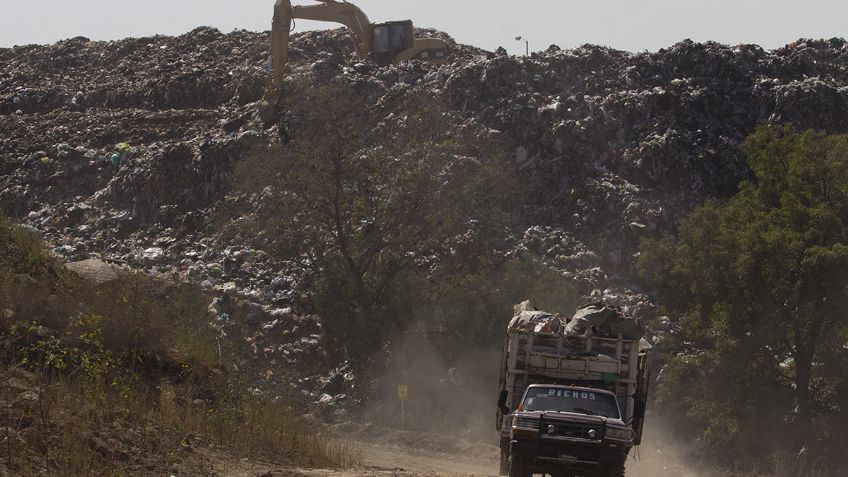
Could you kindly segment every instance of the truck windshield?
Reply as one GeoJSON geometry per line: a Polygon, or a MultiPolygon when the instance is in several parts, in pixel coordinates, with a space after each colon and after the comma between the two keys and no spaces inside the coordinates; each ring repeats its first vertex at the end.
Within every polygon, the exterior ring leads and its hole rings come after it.
{"type": "Polygon", "coordinates": [[[525,396],[523,404],[526,411],[548,411],[569,412],[601,416],[609,418],[620,419],[620,414],[615,397],[607,393],[554,387],[533,387],[528,390],[525,396]]]}

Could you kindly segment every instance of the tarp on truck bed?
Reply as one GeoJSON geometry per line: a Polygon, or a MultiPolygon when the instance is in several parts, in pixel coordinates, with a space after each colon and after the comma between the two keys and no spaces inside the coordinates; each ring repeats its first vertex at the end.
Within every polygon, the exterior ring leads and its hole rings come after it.
{"type": "Polygon", "coordinates": [[[594,335],[616,338],[619,334],[625,339],[638,340],[644,335],[644,330],[638,320],[625,314],[621,308],[606,306],[602,303],[598,302],[579,307],[574,315],[568,323],[565,330],[565,336],[584,336],[587,330],[592,329],[594,335]]]}
{"type": "Polygon", "coordinates": [[[607,306],[602,303],[593,303],[579,307],[576,312],[571,318],[567,318],[563,315],[536,310],[528,300],[515,307],[515,315],[509,326],[509,330],[516,330],[540,333],[551,333],[574,337],[583,336],[591,329],[594,336],[617,338],[620,334],[626,340],[639,340],[644,334],[644,329],[638,320],[625,314],[621,308],[607,306]]]}
{"type": "Polygon", "coordinates": [[[514,330],[527,331],[539,333],[554,333],[559,334],[564,333],[565,328],[568,321],[566,317],[558,314],[535,310],[529,301],[525,301],[515,307],[515,315],[511,321],[509,327],[510,330],[514,330]]]}

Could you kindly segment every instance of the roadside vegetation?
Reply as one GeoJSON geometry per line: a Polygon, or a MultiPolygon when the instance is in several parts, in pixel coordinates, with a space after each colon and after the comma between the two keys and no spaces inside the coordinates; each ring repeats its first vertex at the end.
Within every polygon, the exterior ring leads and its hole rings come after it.
{"type": "Polygon", "coordinates": [[[162,475],[177,468],[200,473],[206,464],[198,452],[203,449],[218,449],[231,455],[302,465],[337,466],[355,464],[355,456],[322,436],[315,424],[302,418],[302,407],[295,396],[284,395],[276,402],[250,395],[236,364],[239,350],[231,347],[210,324],[207,314],[208,298],[193,285],[163,282],[123,270],[116,279],[96,285],[70,272],[52,258],[33,231],[0,218],[0,424],[0,465],[14,475],[162,475]]]}
{"type": "Polygon", "coordinates": [[[677,317],[678,332],[661,345],[667,356],[658,387],[658,406],[677,415],[681,430],[693,430],[709,456],[731,466],[756,467],[773,475],[820,475],[845,464],[844,446],[848,416],[848,319],[848,136],[832,136],[810,131],[800,132],[789,126],[763,126],[742,145],[754,175],[732,199],[704,204],[680,223],[677,235],[644,242],[638,266],[642,276],[651,284],[670,315],[677,317]],[[752,465],[751,456],[774,456],[752,465]]]}

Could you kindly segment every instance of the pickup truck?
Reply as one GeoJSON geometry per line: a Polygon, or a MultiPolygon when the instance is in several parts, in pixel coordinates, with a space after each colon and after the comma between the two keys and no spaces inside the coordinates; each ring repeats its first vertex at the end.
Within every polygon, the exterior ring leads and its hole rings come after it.
{"type": "MultiPolygon", "coordinates": [[[[500,432],[501,474],[513,477],[528,477],[535,473],[548,474],[554,477],[623,477],[629,451],[641,441],[650,376],[651,346],[630,326],[611,326],[615,336],[604,325],[566,328],[571,321],[587,314],[585,306],[572,318],[535,310],[526,302],[516,307],[516,315],[510,324],[503,350],[501,377],[501,391],[498,404],[497,426],[500,432]],[[629,330],[626,337],[619,330],[629,330]]],[[[587,312],[595,316],[613,312],[599,303],[587,312]]],[[[631,319],[620,314],[614,320],[631,319]]]]}

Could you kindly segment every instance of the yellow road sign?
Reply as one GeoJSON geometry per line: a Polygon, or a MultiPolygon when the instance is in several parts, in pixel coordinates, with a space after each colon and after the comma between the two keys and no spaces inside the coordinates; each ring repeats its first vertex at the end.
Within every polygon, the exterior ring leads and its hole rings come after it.
{"type": "Polygon", "coordinates": [[[398,396],[399,400],[404,401],[408,400],[408,385],[404,384],[400,384],[402,385],[398,385],[398,396]]]}

